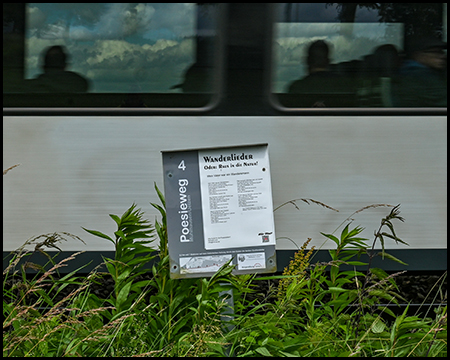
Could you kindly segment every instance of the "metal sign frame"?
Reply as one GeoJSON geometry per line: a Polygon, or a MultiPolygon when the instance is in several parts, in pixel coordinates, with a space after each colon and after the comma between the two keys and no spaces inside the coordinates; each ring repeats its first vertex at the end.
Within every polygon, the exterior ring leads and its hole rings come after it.
{"type": "Polygon", "coordinates": [[[170,260],[171,278],[187,278],[211,276],[224,264],[229,261],[236,266],[234,270],[235,274],[276,272],[275,234],[270,169],[268,151],[268,144],[257,144],[229,147],[166,151],[162,151],[167,221],[168,243],[170,260]]]}

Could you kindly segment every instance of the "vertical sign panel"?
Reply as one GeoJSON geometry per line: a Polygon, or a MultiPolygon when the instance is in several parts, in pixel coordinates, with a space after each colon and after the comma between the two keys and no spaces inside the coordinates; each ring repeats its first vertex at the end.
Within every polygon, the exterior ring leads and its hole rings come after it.
{"type": "Polygon", "coordinates": [[[205,249],[241,248],[245,246],[276,245],[273,230],[273,212],[268,154],[264,146],[250,148],[206,150],[198,152],[199,162],[205,249]]]}
{"type": "Polygon", "coordinates": [[[234,147],[163,152],[163,164],[164,170],[169,252],[171,267],[171,276],[175,278],[208,276],[213,274],[224,264],[229,261],[236,265],[235,273],[276,272],[275,251],[275,236],[269,160],[267,144],[234,147]]]}

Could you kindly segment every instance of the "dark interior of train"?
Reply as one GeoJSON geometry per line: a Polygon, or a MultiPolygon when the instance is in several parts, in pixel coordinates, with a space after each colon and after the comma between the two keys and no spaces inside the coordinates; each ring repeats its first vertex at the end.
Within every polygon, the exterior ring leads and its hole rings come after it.
{"type": "MultiPolygon", "coordinates": [[[[331,63],[330,72],[340,77],[338,81],[350,84],[347,88],[334,89],[331,85],[324,92],[308,87],[306,91],[293,93],[271,89],[271,76],[277,69],[273,59],[274,23],[278,21],[301,24],[301,21],[323,22],[322,18],[307,20],[293,16],[296,6],[287,4],[284,8],[279,4],[243,3],[239,4],[231,3],[224,6],[205,4],[197,4],[195,47],[195,62],[183,71],[184,81],[163,91],[140,92],[135,90],[129,92],[117,91],[84,93],[66,90],[63,86],[53,92],[45,85],[37,84],[36,79],[25,79],[26,65],[25,57],[29,50],[26,44],[27,22],[25,4],[4,5],[4,23],[9,24],[4,31],[4,46],[3,99],[5,108],[35,108],[54,107],[83,110],[102,109],[112,114],[122,111],[183,110],[194,110],[216,115],[275,115],[281,111],[335,108],[357,109],[390,108],[396,107],[389,98],[394,81],[393,74],[404,56],[402,52],[398,52],[398,62],[381,64],[374,54],[366,54],[360,58],[331,63]],[[208,29],[210,33],[202,32],[207,13],[212,7],[216,17],[208,29]],[[56,91],[59,96],[48,96],[56,91]],[[286,12],[280,15],[279,8],[286,12]]],[[[431,4],[425,9],[423,4],[417,4],[409,15],[401,15],[398,6],[386,6],[377,10],[386,21],[404,22],[403,37],[409,32],[418,32],[427,27],[433,35],[442,33],[441,4],[431,4]],[[421,18],[417,15],[422,11],[428,15],[421,18]]],[[[355,21],[356,4],[335,4],[337,12],[341,18],[332,20],[336,23],[355,21]],[[348,14],[349,5],[353,14],[348,14]]],[[[376,4],[366,4],[367,9],[373,12],[376,4]]],[[[445,70],[441,74],[446,80],[446,60],[445,56],[445,70]]],[[[420,105],[415,106],[438,107],[445,105],[420,105]]],[[[328,10],[328,5],[324,3],[324,8],[328,10]]],[[[329,85],[329,78],[324,81],[329,85]]]]}

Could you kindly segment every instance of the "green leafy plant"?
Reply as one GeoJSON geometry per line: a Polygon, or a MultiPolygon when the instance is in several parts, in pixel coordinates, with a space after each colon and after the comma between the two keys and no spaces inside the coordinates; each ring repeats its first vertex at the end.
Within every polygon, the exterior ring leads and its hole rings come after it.
{"type": "Polygon", "coordinates": [[[220,341],[216,339],[222,336],[224,328],[219,326],[221,315],[227,305],[224,299],[221,295],[224,291],[235,288],[237,284],[235,277],[231,275],[233,268],[229,263],[223,265],[211,278],[175,279],[170,278],[169,258],[165,206],[165,198],[155,184],[155,188],[162,205],[151,203],[161,213],[161,222],[155,220],[155,226],[159,239],[159,261],[152,268],[153,279],[151,283],[152,293],[150,300],[151,305],[146,313],[146,321],[151,330],[151,343],[159,343],[159,347],[174,344],[172,348],[176,354],[194,354],[199,350],[199,346],[191,347],[192,331],[204,333],[205,329],[209,329],[214,335],[200,347],[205,350],[208,343],[215,347],[220,341]]]}
{"type": "MultiPolygon", "coordinates": [[[[87,294],[90,277],[84,279],[74,274],[85,266],[61,277],[58,271],[66,265],[69,261],[74,260],[79,253],[74,254],[56,263],[57,255],[50,257],[45,248],[55,248],[59,242],[64,241],[67,237],[78,239],[75,235],[64,233],[54,233],[31,238],[11,258],[9,264],[3,272],[3,356],[61,356],[66,354],[77,355],[78,348],[71,345],[76,341],[74,336],[86,337],[104,324],[96,324],[92,321],[84,321],[85,316],[92,320],[95,316],[95,311],[87,312],[75,305],[77,299],[82,298],[87,294]],[[40,266],[29,261],[36,250],[45,255],[49,260],[46,265],[40,266]],[[35,249],[32,253],[24,249],[26,245],[36,244],[35,249]],[[38,272],[33,276],[27,276],[26,270],[30,268],[38,272]]],[[[88,347],[89,342],[83,344],[88,347]]]]}
{"type": "Polygon", "coordinates": [[[109,274],[115,282],[114,292],[107,301],[114,307],[110,320],[113,320],[121,316],[125,313],[135,304],[135,300],[142,292],[142,287],[148,286],[148,281],[135,281],[138,276],[145,273],[144,266],[156,257],[155,249],[149,246],[155,239],[153,234],[155,230],[148,220],[144,219],[142,209],[137,209],[134,203],[121,217],[111,214],[110,217],[117,223],[117,229],[114,233],[114,239],[100,231],[84,229],[86,231],[94,235],[107,240],[113,243],[115,247],[115,259],[103,257],[109,274]]]}
{"type": "Polygon", "coordinates": [[[278,289],[278,298],[280,299],[285,296],[287,289],[289,285],[293,281],[302,281],[302,280],[306,274],[306,270],[309,266],[309,260],[314,250],[314,246],[308,251],[305,250],[312,239],[308,237],[308,239],[302,246],[299,251],[295,252],[294,258],[289,264],[287,268],[284,269],[283,274],[287,276],[281,279],[280,278],[278,289]]]}
{"type": "Polygon", "coordinates": [[[210,344],[217,347],[225,327],[221,325],[221,315],[227,304],[221,293],[234,287],[235,282],[231,272],[233,268],[229,263],[224,265],[211,278],[171,279],[170,275],[165,203],[164,196],[155,184],[155,189],[162,204],[150,203],[161,213],[161,221],[155,220],[153,227],[143,219],[141,211],[136,209],[134,205],[121,216],[110,215],[118,226],[114,239],[98,231],[84,229],[92,234],[113,242],[116,248],[115,259],[105,259],[106,266],[116,285],[114,294],[107,300],[115,308],[108,320],[113,323],[125,318],[119,334],[115,335],[114,341],[108,349],[109,353],[116,355],[125,355],[129,346],[129,338],[123,335],[125,330],[134,334],[132,342],[141,348],[142,352],[150,354],[159,354],[162,348],[165,355],[182,355],[197,354],[201,351],[207,351],[210,344]],[[193,333],[205,335],[202,342],[193,347],[191,342],[193,333]],[[146,245],[154,241],[154,230],[159,238],[158,253],[146,245]],[[159,257],[148,270],[143,267],[157,256],[159,257]],[[148,280],[134,282],[138,276],[145,274],[148,280]],[[141,241],[142,238],[150,240],[141,241]],[[109,352],[114,348],[114,353],[109,352]]]}
{"type": "MultiPolygon", "coordinates": [[[[362,227],[347,224],[339,235],[323,233],[337,246],[330,253],[330,262],[312,264],[315,248],[307,249],[309,240],[300,248],[281,276],[232,275],[233,266],[227,262],[210,278],[170,279],[170,273],[164,196],[154,184],[161,204],[151,203],[160,213],[161,220],[155,219],[153,227],[134,203],[122,216],[110,215],[118,228],[111,237],[96,230],[85,230],[114,244],[115,254],[114,259],[104,258],[107,272],[102,274],[96,269],[83,279],[74,272],[63,276],[58,271],[77,255],[59,261],[45,252],[48,247],[59,250],[66,233],[41,235],[28,242],[36,246],[34,252],[21,250],[13,255],[3,277],[3,356],[239,356],[245,357],[276,356],[447,356],[447,307],[443,306],[425,316],[410,314],[407,308],[398,316],[378,304],[385,302],[395,303],[400,297],[395,282],[396,274],[388,275],[384,270],[371,267],[373,257],[380,256],[387,260],[401,261],[388,254],[384,247],[387,238],[405,244],[394,231],[395,220],[403,221],[396,206],[383,220],[372,241],[361,237],[362,227]],[[110,276],[115,284],[113,292],[104,299],[91,292],[92,285],[110,276]],[[31,257],[38,252],[44,254],[49,261],[44,267],[34,264],[31,257]],[[262,294],[258,290],[258,284],[265,281],[279,285],[262,294]],[[230,307],[225,295],[231,290],[234,296],[234,307],[230,307]],[[26,268],[38,271],[31,279],[26,276],[26,268]],[[154,248],[155,239],[159,240],[158,250],[154,248]],[[376,244],[381,244],[382,251],[375,250],[376,244]],[[354,270],[342,270],[344,265],[354,270]],[[384,314],[391,314],[388,321],[384,314]]],[[[439,294],[445,297],[441,278],[439,294]]]]}
{"type": "Polygon", "coordinates": [[[296,349],[303,356],[389,356],[422,355],[433,352],[433,356],[443,349],[444,343],[439,339],[446,335],[446,312],[435,320],[406,315],[407,309],[401,316],[397,316],[386,306],[378,305],[382,303],[397,303],[401,298],[394,279],[399,273],[389,275],[384,270],[371,267],[372,259],[377,256],[405,264],[385,251],[385,240],[390,239],[403,244],[407,243],[398,237],[394,229],[394,220],[403,221],[399,214],[399,206],[395,206],[386,217],[381,220],[381,224],[375,234],[370,247],[370,240],[361,237],[362,227],[351,228],[349,223],[343,229],[339,237],[333,234],[321,233],[336,244],[336,248],[329,251],[331,259],[328,263],[311,264],[305,269],[304,261],[294,261],[304,256],[297,253],[289,268],[285,269],[279,288],[278,305],[280,309],[285,309],[284,318],[297,314],[303,316],[303,321],[297,322],[307,344],[296,349]],[[392,321],[388,322],[380,315],[390,314],[392,321]],[[355,269],[342,271],[340,267],[344,265],[355,269]],[[383,250],[374,250],[379,240],[383,250]],[[365,272],[355,268],[367,268],[365,272]],[[434,343],[432,333],[438,340],[434,343]],[[369,260],[360,261],[362,256],[369,260]]]}

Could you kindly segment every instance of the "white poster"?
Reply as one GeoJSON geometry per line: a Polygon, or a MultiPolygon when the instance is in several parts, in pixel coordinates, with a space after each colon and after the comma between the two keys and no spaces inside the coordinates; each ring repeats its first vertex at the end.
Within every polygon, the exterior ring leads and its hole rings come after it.
{"type": "Polygon", "coordinates": [[[180,274],[197,273],[202,273],[215,272],[219,270],[225,263],[231,260],[232,256],[230,255],[205,255],[207,256],[185,257],[179,257],[180,267],[180,274]]]}
{"type": "Polygon", "coordinates": [[[200,181],[205,248],[206,250],[271,245],[275,245],[275,239],[270,171],[267,145],[260,146],[209,150],[198,151],[199,163],[200,181]]]}
{"type": "Polygon", "coordinates": [[[265,268],[266,261],[264,252],[255,252],[253,253],[246,253],[238,254],[238,270],[254,270],[258,269],[265,268]]]}

